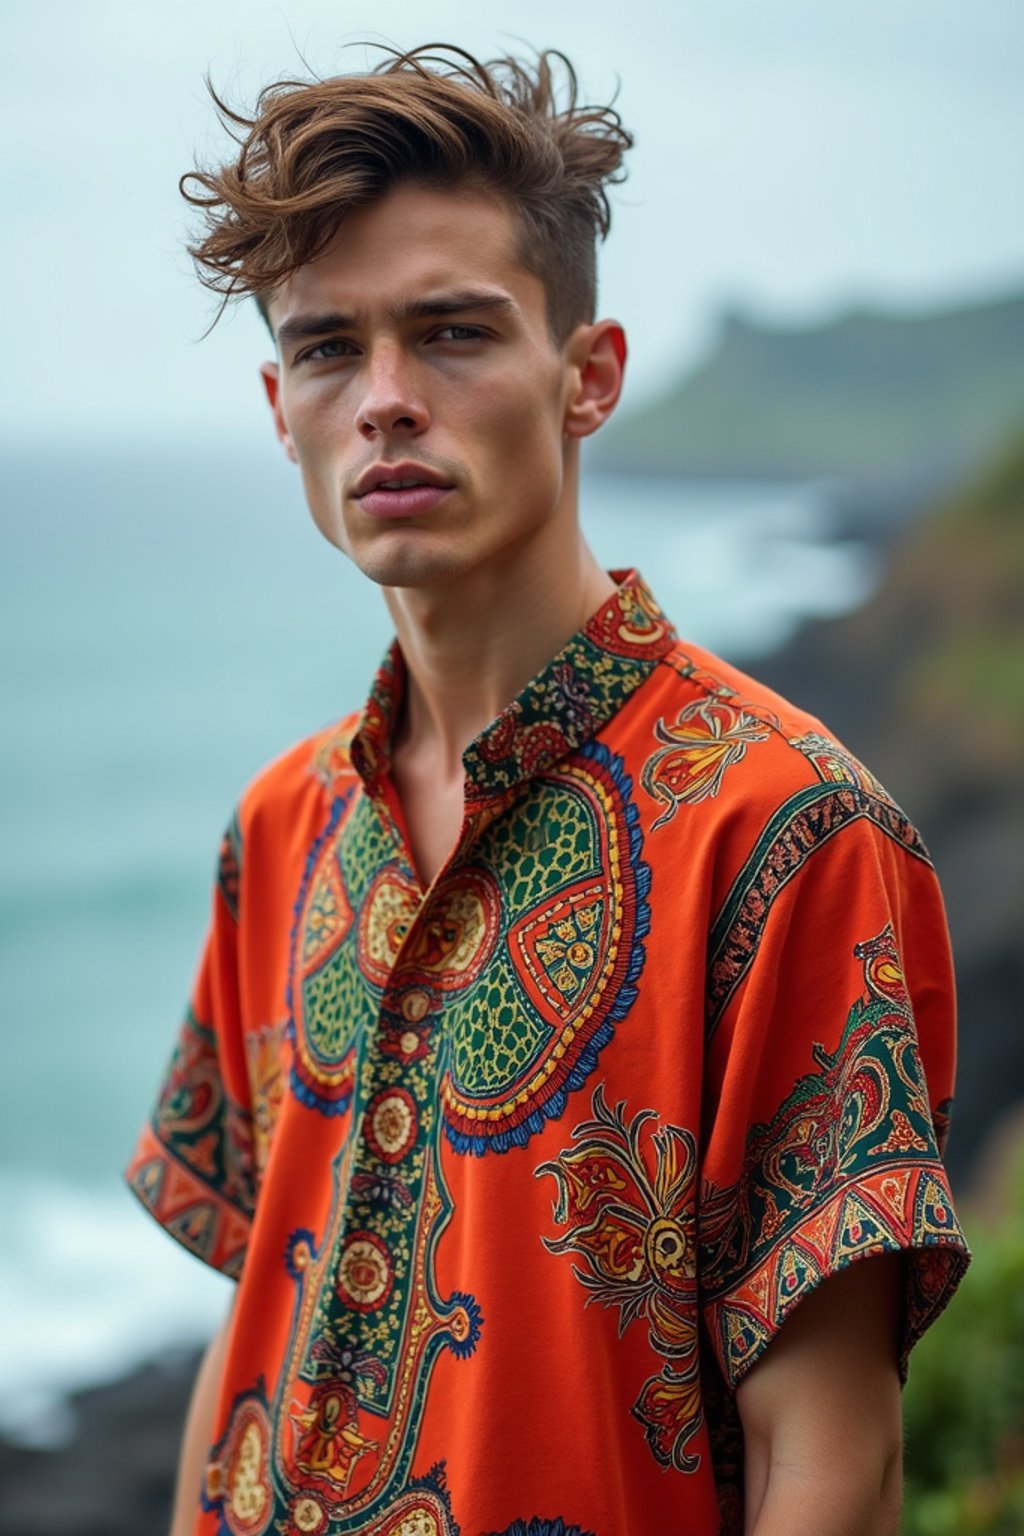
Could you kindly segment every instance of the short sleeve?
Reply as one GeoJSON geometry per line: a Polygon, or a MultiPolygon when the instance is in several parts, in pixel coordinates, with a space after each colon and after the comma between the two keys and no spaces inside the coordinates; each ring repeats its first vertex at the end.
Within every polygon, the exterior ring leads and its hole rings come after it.
{"type": "Polygon", "coordinates": [[[900,1365],[904,1378],[910,1348],[951,1296],[969,1260],[941,1159],[951,1102],[954,1069],[955,995],[944,910],[934,873],[917,835],[892,805],[855,801],[850,797],[833,823],[814,823],[799,804],[768,828],[733,884],[710,943],[706,1123],[699,1228],[703,1320],[725,1379],[733,1388],[763,1353],[791,1310],[828,1276],[870,1255],[899,1250],[907,1254],[900,1365]]]}
{"type": "Polygon", "coordinates": [[[239,896],[241,881],[241,837],[237,815],[222,838],[210,920],[191,997],[152,1116],[143,1128],[125,1175],[130,1187],[155,1218],[176,1239],[203,1261],[235,1278],[241,1273],[255,1201],[252,1119],[245,1068],[238,971],[239,896]]]}

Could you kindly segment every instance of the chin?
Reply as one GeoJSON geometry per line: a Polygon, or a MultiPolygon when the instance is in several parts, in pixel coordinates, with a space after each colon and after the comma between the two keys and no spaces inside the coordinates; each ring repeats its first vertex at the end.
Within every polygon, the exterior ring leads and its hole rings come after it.
{"type": "Polygon", "coordinates": [[[381,587],[402,589],[431,588],[444,584],[463,573],[467,568],[465,557],[460,558],[455,552],[438,546],[428,547],[428,541],[396,541],[390,549],[355,550],[350,557],[365,576],[381,587]],[[400,542],[404,547],[393,547],[400,542]]]}

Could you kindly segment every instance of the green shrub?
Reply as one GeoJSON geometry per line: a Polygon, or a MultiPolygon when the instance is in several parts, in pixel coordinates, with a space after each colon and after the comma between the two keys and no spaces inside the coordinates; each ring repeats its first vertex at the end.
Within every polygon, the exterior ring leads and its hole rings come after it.
{"type": "Polygon", "coordinates": [[[1010,1181],[1005,1211],[998,1223],[967,1215],[965,1223],[975,1258],[950,1306],[914,1351],[904,1402],[906,1452],[903,1536],[1020,1536],[1024,1529],[1024,1158],[1019,1158],[1010,1181]]]}

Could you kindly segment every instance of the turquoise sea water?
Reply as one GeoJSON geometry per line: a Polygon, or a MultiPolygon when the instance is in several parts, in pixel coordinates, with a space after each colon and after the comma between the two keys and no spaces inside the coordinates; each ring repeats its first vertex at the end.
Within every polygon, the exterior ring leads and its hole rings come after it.
{"type": "MultiPolygon", "coordinates": [[[[0,1426],[30,1440],[60,1434],[64,1391],[117,1373],[140,1357],[203,1336],[224,1310],[227,1285],[161,1235],[120,1185],[120,1171],[164,1068],[205,925],[210,875],[220,832],[242,786],[261,764],[297,738],[360,703],[391,632],[380,597],[312,528],[294,471],[269,450],[181,456],[108,445],[87,452],[0,452],[3,559],[0,569],[0,848],[0,924],[4,1059],[0,1095],[0,1426]]],[[[705,486],[592,477],[584,484],[584,526],[606,566],[637,564],[683,634],[732,658],[752,658],[780,643],[803,616],[843,611],[863,600],[876,578],[875,558],[865,546],[831,542],[828,496],[816,486],[705,486]]]]}

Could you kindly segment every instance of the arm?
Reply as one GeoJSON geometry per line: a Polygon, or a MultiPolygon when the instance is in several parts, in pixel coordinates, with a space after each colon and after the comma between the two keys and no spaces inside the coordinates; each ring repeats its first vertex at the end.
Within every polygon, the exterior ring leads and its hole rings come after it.
{"type": "Polygon", "coordinates": [[[187,1413],[179,1458],[174,1500],[174,1511],[169,1536],[192,1536],[208,1456],[213,1434],[214,1418],[231,1320],[230,1312],[224,1323],[212,1339],[206,1350],[196,1377],[187,1413]]]}
{"type": "Polygon", "coordinates": [[[885,1254],[861,1260],[825,1281],[795,1309],[762,1357],[737,1387],[737,1401],[745,1438],[746,1536],[786,1536],[813,1529],[815,1536],[894,1536],[898,1529],[902,1475],[900,1387],[897,1365],[897,1334],[902,1283],[902,1254],[885,1254]]]}

